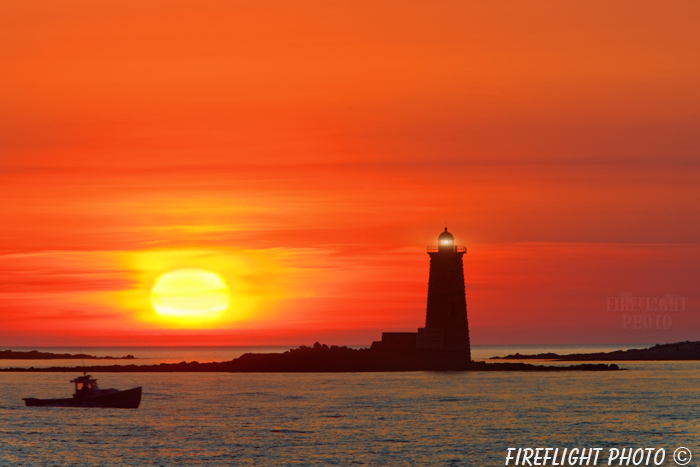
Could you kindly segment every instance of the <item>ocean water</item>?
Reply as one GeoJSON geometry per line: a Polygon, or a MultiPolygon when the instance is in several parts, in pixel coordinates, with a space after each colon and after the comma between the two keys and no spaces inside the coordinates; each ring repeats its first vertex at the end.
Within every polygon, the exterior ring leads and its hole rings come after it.
{"type": "MultiPolygon", "coordinates": [[[[560,373],[556,374],[452,372],[309,374],[146,373],[96,374],[102,388],[145,387],[141,407],[135,410],[111,409],[25,408],[21,397],[62,397],[72,394],[71,373],[0,373],[0,466],[235,465],[284,466],[292,465],[485,466],[504,465],[507,447],[618,447],[666,448],[667,457],[663,465],[676,465],[669,456],[677,446],[687,446],[694,454],[693,467],[700,458],[700,362],[631,362],[620,365],[631,370],[608,373],[560,373]]],[[[176,355],[183,359],[197,352],[191,348],[176,355]]]]}

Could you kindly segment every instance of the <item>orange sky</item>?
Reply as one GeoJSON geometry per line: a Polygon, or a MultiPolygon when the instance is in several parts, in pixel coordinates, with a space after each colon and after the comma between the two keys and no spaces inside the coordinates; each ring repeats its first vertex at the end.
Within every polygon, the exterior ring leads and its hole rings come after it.
{"type": "Polygon", "coordinates": [[[413,330],[424,323],[428,268],[425,246],[434,244],[445,222],[469,251],[464,263],[472,343],[642,343],[700,339],[700,27],[700,4],[694,1],[625,3],[604,1],[288,2],[170,1],[127,1],[3,2],[0,11],[0,345],[259,344],[368,344],[384,330],[413,330]],[[223,276],[240,300],[240,313],[212,328],[182,329],[157,321],[147,295],[159,274],[185,267],[206,268],[223,276]],[[687,297],[687,311],[673,314],[669,329],[625,330],[623,313],[607,312],[607,298],[627,293],[642,297],[687,297]]]}

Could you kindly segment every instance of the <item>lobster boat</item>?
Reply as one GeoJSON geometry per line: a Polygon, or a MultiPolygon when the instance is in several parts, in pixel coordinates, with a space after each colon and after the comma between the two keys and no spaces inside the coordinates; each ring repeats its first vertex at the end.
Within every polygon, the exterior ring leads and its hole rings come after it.
{"type": "Polygon", "coordinates": [[[142,387],[138,387],[126,390],[108,389],[98,389],[97,380],[86,374],[69,381],[75,384],[75,393],[72,398],[52,399],[22,398],[28,407],[80,407],[85,408],[90,407],[113,408],[138,408],[140,404],[142,391],[142,387]]]}

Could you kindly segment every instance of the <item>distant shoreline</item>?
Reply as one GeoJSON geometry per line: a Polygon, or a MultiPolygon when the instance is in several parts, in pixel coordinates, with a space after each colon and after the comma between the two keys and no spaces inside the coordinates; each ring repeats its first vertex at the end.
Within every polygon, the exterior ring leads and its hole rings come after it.
{"type": "Polygon", "coordinates": [[[115,357],[109,356],[101,357],[85,354],[70,354],[66,353],[60,354],[48,352],[40,352],[36,350],[26,351],[21,351],[5,350],[0,352],[0,360],[54,360],[75,359],[108,360],[132,360],[137,358],[132,355],[128,355],[120,357],[115,357]]]}
{"type": "Polygon", "coordinates": [[[583,353],[563,355],[552,353],[544,353],[528,355],[522,355],[518,353],[505,356],[506,357],[491,357],[490,360],[537,360],[562,361],[685,361],[700,360],[700,341],[687,341],[667,344],[658,344],[648,348],[640,349],[619,350],[611,352],[583,353]]]}
{"type": "Polygon", "coordinates": [[[521,363],[497,363],[473,362],[468,360],[465,353],[457,351],[412,351],[392,352],[323,345],[318,343],[311,347],[304,346],[281,353],[247,353],[233,360],[224,362],[200,363],[195,361],[172,364],[163,363],[156,365],[122,365],[36,368],[12,368],[0,369],[0,372],[87,372],[95,373],[116,372],[184,372],[299,373],[314,372],[325,373],[348,372],[400,372],[423,371],[505,371],[532,372],[593,371],[619,371],[619,367],[614,364],[585,364],[565,366],[546,366],[521,363]]]}

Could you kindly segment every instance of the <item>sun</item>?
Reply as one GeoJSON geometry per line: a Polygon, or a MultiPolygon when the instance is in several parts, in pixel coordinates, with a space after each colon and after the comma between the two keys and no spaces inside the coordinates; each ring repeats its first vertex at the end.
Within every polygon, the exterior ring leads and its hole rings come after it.
{"type": "Polygon", "coordinates": [[[221,277],[215,273],[200,269],[179,269],[167,273],[158,278],[151,291],[150,297],[154,310],[164,319],[180,324],[200,324],[218,320],[228,308],[230,296],[229,288],[221,277]]]}

